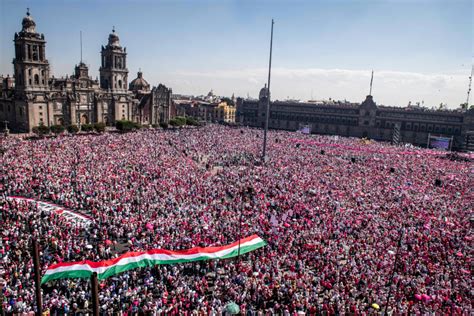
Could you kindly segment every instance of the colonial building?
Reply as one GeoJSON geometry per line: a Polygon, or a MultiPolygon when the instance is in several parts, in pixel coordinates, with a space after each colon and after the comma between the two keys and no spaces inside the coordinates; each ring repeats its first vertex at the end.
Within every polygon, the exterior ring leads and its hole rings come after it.
{"type": "Polygon", "coordinates": [[[28,11],[22,22],[22,30],[14,35],[15,55],[13,61],[14,77],[0,77],[0,121],[9,121],[9,127],[14,131],[30,131],[33,127],[43,124],[47,126],[59,124],[63,125],[95,123],[102,122],[108,125],[113,125],[116,120],[132,120],[145,124],[157,124],[161,121],[169,121],[170,117],[171,97],[171,90],[161,85],[149,91],[150,86],[142,77],[140,71],[138,78],[133,81],[128,89],[127,49],[121,46],[119,38],[114,28],[109,36],[107,45],[101,49],[100,79],[92,79],[89,75],[89,70],[87,65],[81,61],[75,68],[73,75],[59,78],[50,75],[50,64],[46,57],[46,43],[44,35],[37,32],[35,22],[28,11]],[[146,115],[148,107],[150,115],[147,119],[143,119],[146,115]],[[169,97],[162,97],[164,88],[169,97]],[[148,95],[157,96],[149,99],[148,95]]]}
{"type": "Polygon", "coordinates": [[[219,123],[235,123],[236,113],[236,107],[232,105],[228,105],[226,101],[222,101],[218,103],[210,103],[203,101],[187,101],[181,100],[176,104],[177,114],[180,116],[190,116],[199,119],[203,121],[219,123]]]}
{"type": "Polygon", "coordinates": [[[230,105],[226,103],[228,102],[223,101],[223,102],[218,103],[213,112],[214,116],[214,120],[218,122],[233,123],[235,123],[235,117],[236,109],[234,105],[230,105]]]}
{"type": "MultiPolygon", "coordinates": [[[[377,140],[386,141],[392,141],[395,133],[400,142],[409,143],[420,146],[426,146],[429,135],[453,137],[453,149],[466,149],[468,145],[467,133],[474,130],[474,110],[465,111],[431,110],[420,108],[403,108],[380,106],[375,103],[372,96],[368,95],[363,103],[333,102],[323,103],[303,102],[283,102],[279,101],[271,102],[269,122],[269,129],[299,130],[303,127],[308,127],[311,133],[336,135],[356,137],[366,137],[377,140]]],[[[246,125],[256,127],[264,127],[268,92],[266,86],[260,90],[259,100],[246,100],[239,98],[237,102],[237,122],[246,125]]]]}

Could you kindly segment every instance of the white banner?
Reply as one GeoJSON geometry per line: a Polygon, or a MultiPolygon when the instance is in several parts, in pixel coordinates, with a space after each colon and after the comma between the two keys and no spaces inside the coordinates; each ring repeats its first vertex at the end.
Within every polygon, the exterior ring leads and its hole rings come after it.
{"type": "Polygon", "coordinates": [[[32,203],[36,203],[36,204],[40,211],[53,212],[58,215],[63,216],[68,219],[77,223],[81,223],[87,225],[88,225],[94,220],[89,216],[85,215],[68,209],[52,203],[40,201],[30,198],[15,196],[10,196],[6,199],[12,200],[28,202],[32,203]]]}

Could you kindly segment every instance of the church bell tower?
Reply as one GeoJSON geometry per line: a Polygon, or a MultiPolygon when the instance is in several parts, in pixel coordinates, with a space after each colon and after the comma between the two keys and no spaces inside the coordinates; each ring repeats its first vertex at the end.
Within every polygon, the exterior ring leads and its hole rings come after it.
{"type": "Polygon", "coordinates": [[[36,32],[36,25],[30,14],[28,8],[27,13],[22,22],[22,29],[19,33],[15,33],[14,41],[15,49],[15,57],[13,61],[15,81],[15,89],[18,91],[36,91],[47,90],[48,86],[49,72],[49,63],[45,55],[45,44],[44,35],[36,32]]]}
{"type": "Polygon", "coordinates": [[[118,35],[116,33],[114,28],[108,39],[108,44],[106,47],[102,46],[101,55],[100,80],[100,87],[103,89],[109,89],[113,92],[123,92],[127,91],[128,85],[127,80],[128,74],[128,70],[126,67],[126,48],[121,47],[118,35]]]}

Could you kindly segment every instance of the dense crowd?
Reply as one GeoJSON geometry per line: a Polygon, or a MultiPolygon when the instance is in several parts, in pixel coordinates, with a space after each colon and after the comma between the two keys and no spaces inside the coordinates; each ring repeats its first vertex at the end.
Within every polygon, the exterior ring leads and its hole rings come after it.
{"type": "MultiPolygon", "coordinates": [[[[269,131],[268,163],[262,164],[259,159],[263,137],[262,130],[211,125],[202,128],[173,131],[150,130],[121,134],[112,133],[25,141],[16,137],[2,138],[0,262],[3,310],[9,314],[34,311],[33,263],[30,253],[32,236],[39,240],[42,272],[53,262],[109,259],[127,251],[161,248],[174,250],[228,244],[255,233],[267,241],[268,246],[242,256],[241,260],[229,259],[137,269],[100,281],[100,312],[112,315],[130,315],[141,312],[156,315],[221,315],[230,301],[238,304],[242,315],[353,314],[380,313],[386,309],[393,314],[472,314],[472,258],[473,162],[441,159],[441,153],[349,138],[309,135],[280,131],[269,131]],[[89,225],[40,209],[35,204],[10,200],[6,196],[24,196],[51,202],[93,217],[89,225]],[[239,234],[239,220],[242,212],[242,230],[239,234]]],[[[57,280],[43,285],[43,308],[52,314],[83,313],[90,309],[90,281],[85,279],[57,280]]]]}

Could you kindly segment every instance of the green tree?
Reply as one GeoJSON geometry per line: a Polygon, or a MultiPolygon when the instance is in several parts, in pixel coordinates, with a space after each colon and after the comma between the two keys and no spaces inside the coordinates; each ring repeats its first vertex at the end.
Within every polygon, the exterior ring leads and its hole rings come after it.
{"type": "Polygon", "coordinates": [[[39,126],[33,127],[32,132],[41,137],[45,135],[49,134],[50,130],[50,128],[46,126],[42,123],[39,126]]]}
{"type": "Polygon", "coordinates": [[[177,116],[174,118],[178,124],[178,126],[182,126],[186,125],[186,118],[182,116],[177,116]]]}
{"type": "Polygon", "coordinates": [[[118,131],[123,132],[129,132],[133,130],[140,129],[141,127],[141,125],[137,123],[126,120],[120,120],[116,121],[116,127],[118,131]]]}
{"type": "Polygon", "coordinates": [[[193,126],[198,126],[200,125],[198,121],[193,117],[186,117],[186,125],[193,126]]]}
{"type": "Polygon", "coordinates": [[[175,127],[179,126],[179,122],[174,118],[169,121],[169,125],[173,126],[171,127],[175,127]]]}
{"type": "Polygon", "coordinates": [[[76,134],[79,130],[79,129],[77,125],[70,125],[66,127],[68,128],[67,129],[68,133],[72,134],[76,134]]]}
{"type": "Polygon", "coordinates": [[[81,126],[81,131],[88,132],[92,132],[94,128],[92,124],[84,124],[82,125],[81,126]]]}
{"type": "Polygon", "coordinates": [[[63,125],[52,125],[50,128],[51,132],[55,134],[60,134],[64,132],[65,128],[63,125]]]}
{"type": "Polygon", "coordinates": [[[102,133],[105,132],[106,127],[105,123],[99,122],[101,123],[95,123],[93,126],[94,130],[98,132],[98,133],[102,133]]]}
{"type": "Polygon", "coordinates": [[[186,124],[186,119],[182,117],[175,117],[169,121],[169,125],[173,126],[174,127],[178,127],[182,126],[186,124]]]}

